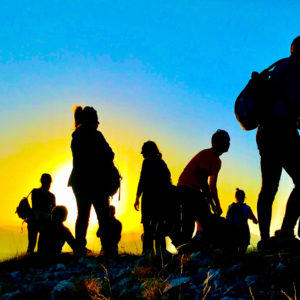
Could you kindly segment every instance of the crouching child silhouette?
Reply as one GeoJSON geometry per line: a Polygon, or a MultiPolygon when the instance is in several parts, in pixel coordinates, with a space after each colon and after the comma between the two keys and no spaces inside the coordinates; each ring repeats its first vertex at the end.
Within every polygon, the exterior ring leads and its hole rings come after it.
{"type": "Polygon", "coordinates": [[[38,253],[42,255],[52,256],[56,256],[60,254],[66,241],[74,252],[76,250],[76,246],[75,239],[70,231],[63,223],[66,219],[68,214],[68,209],[64,206],[56,206],[52,211],[51,215],[51,219],[45,224],[41,230],[39,239],[38,244],[38,253]]]}
{"type": "MultiPolygon", "coordinates": [[[[111,205],[109,207],[109,218],[108,223],[110,244],[109,242],[110,246],[109,252],[111,256],[117,256],[118,254],[118,243],[120,242],[122,229],[122,224],[119,220],[115,218],[115,206],[111,205]]],[[[100,237],[100,227],[97,232],[97,237],[100,237]]],[[[102,256],[104,253],[103,248],[100,253],[102,256]]]]}
{"type": "Polygon", "coordinates": [[[228,211],[226,217],[228,221],[232,226],[233,231],[234,235],[234,239],[235,245],[239,254],[245,254],[248,246],[250,243],[250,232],[248,223],[248,219],[252,220],[254,224],[257,224],[258,222],[250,207],[244,203],[245,199],[245,192],[237,188],[235,194],[236,202],[231,204],[228,208],[228,211]]]}

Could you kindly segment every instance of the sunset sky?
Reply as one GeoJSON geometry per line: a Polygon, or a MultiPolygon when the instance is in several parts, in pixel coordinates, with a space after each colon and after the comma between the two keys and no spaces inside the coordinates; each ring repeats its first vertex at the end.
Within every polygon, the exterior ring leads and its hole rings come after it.
{"type": "MultiPolygon", "coordinates": [[[[210,136],[219,128],[227,130],[231,137],[231,149],[222,156],[222,168],[219,175],[218,187],[221,204],[225,215],[228,205],[233,201],[236,186],[246,191],[246,200],[256,214],[256,202],[260,187],[259,156],[255,141],[255,131],[247,132],[242,130],[235,118],[233,108],[235,99],[248,80],[252,71],[261,71],[278,59],[288,56],[291,41],[300,34],[299,11],[300,1],[237,1],[233,0],[157,1],[84,1],[74,0],[56,1],[13,1],[3,0],[0,4],[0,118],[2,125],[0,129],[0,191],[1,195],[0,214],[0,227],[20,225],[21,221],[13,212],[21,198],[29,193],[32,188],[39,187],[40,175],[45,172],[52,174],[53,182],[51,190],[56,196],[58,204],[66,205],[69,210],[68,226],[73,230],[76,216],[75,201],[67,183],[72,163],[70,145],[72,132],[74,128],[72,106],[77,105],[90,105],[99,111],[100,129],[115,152],[115,160],[123,177],[120,202],[115,200],[117,216],[122,222],[124,232],[141,232],[140,214],[133,209],[137,185],[142,162],[141,145],[149,139],[156,141],[171,172],[173,183],[177,184],[178,177],[189,160],[199,151],[210,146],[210,136]]],[[[280,227],[287,198],[294,185],[284,172],[273,209],[272,232],[280,227]]],[[[90,230],[94,233],[96,229],[95,216],[92,216],[90,230]]],[[[258,234],[258,227],[250,225],[252,232],[258,234]]]]}

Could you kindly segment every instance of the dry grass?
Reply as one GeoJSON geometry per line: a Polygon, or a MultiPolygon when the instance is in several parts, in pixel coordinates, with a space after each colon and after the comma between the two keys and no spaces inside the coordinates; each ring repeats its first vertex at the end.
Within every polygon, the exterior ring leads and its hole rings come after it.
{"type": "Polygon", "coordinates": [[[72,294],[72,298],[76,300],[78,299],[83,300],[107,300],[111,298],[104,296],[103,292],[102,294],[103,287],[98,281],[92,278],[91,278],[80,281],[79,281],[74,284],[74,288],[72,294]]]}
{"type": "Polygon", "coordinates": [[[164,280],[163,279],[158,277],[154,277],[145,281],[144,284],[143,297],[144,297],[148,300],[163,299],[162,297],[165,289],[168,285],[168,283],[164,280]]]}

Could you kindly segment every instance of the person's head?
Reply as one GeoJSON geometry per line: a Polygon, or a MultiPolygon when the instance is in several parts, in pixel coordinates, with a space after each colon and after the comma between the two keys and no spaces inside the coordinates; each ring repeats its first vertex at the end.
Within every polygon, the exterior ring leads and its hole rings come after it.
{"type": "Polygon", "coordinates": [[[109,207],[109,215],[110,217],[114,217],[115,215],[115,206],[111,205],[109,207]]]}
{"type": "Polygon", "coordinates": [[[157,158],[155,157],[161,158],[162,156],[155,142],[149,140],[143,144],[141,153],[144,157],[145,158],[157,158]]]}
{"type": "Polygon", "coordinates": [[[45,173],[43,174],[42,175],[40,179],[40,181],[42,185],[42,187],[48,190],[49,190],[52,182],[52,178],[50,174],[45,173]]]}
{"type": "Polygon", "coordinates": [[[218,129],[212,136],[211,141],[212,147],[218,155],[220,155],[228,151],[230,144],[230,138],[228,133],[224,130],[218,129]]]}
{"type": "Polygon", "coordinates": [[[75,109],[74,113],[75,127],[76,128],[82,125],[93,128],[97,129],[97,128],[99,124],[97,112],[94,108],[90,106],[85,106],[83,109],[81,106],[77,106],[75,109]]]}
{"type": "Polygon", "coordinates": [[[52,220],[56,222],[62,223],[63,222],[67,219],[68,213],[68,211],[66,207],[64,206],[59,205],[59,206],[54,207],[51,213],[52,220]]]}
{"type": "Polygon", "coordinates": [[[245,193],[244,191],[239,189],[240,188],[236,188],[236,190],[235,197],[237,202],[240,203],[244,203],[245,199],[245,193]]]}
{"type": "Polygon", "coordinates": [[[300,58],[300,36],[299,36],[295,38],[292,43],[290,49],[291,56],[300,58]]]}

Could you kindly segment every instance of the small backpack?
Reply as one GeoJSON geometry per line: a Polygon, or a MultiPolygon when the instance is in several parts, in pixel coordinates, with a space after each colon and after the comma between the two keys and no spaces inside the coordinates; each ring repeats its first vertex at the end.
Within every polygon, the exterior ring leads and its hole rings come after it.
{"type": "MultiPolygon", "coordinates": [[[[113,164],[112,163],[112,167],[107,170],[106,179],[106,188],[109,195],[111,197],[116,194],[118,190],[120,187],[122,177],[119,172],[119,171],[115,165],[113,164]]],[[[119,195],[119,201],[120,199],[120,193],[119,195]]]]}
{"type": "Polygon", "coordinates": [[[247,219],[244,214],[242,208],[236,203],[234,203],[231,205],[226,218],[231,225],[235,228],[240,228],[244,226],[248,226],[247,223],[247,219]]]}
{"type": "Polygon", "coordinates": [[[31,213],[32,208],[30,206],[28,198],[31,193],[32,192],[30,192],[27,197],[22,198],[17,207],[15,212],[18,216],[20,218],[24,220],[25,222],[28,219],[31,213]]]}
{"type": "Polygon", "coordinates": [[[270,86],[269,81],[272,71],[271,71],[282,59],[273,64],[269,67],[260,73],[256,72],[252,72],[251,78],[246,86],[239,95],[236,99],[234,109],[236,117],[242,128],[247,131],[255,129],[260,124],[264,117],[264,107],[270,106],[270,86]]]}

